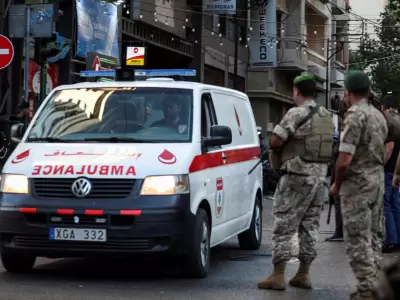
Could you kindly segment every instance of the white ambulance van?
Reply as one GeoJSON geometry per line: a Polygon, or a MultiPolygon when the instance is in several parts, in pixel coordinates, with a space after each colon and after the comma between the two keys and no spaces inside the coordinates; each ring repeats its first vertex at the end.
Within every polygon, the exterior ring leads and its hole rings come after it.
{"type": "Polygon", "coordinates": [[[24,134],[22,124],[13,125],[12,136],[19,144],[3,168],[0,196],[0,222],[1,260],[8,272],[25,272],[33,268],[36,257],[80,257],[100,255],[127,256],[141,254],[169,254],[179,258],[187,276],[201,278],[207,276],[210,262],[210,248],[238,235],[240,247],[247,250],[259,249],[262,237],[262,170],[260,165],[250,172],[260,159],[260,148],[255,121],[248,97],[243,93],[234,90],[204,84],[153,78],[141,81],[95,83],[89,82],[57,87],[44,101],[24,134]]]}

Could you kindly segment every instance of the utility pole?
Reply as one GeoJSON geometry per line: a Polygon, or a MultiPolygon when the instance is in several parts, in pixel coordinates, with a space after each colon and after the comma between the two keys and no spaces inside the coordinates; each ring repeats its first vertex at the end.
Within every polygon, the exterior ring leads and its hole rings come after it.
{"type": "Polygon", "coordinates": [[[234,52],[234,80],[233,85],[234,89],[237,89],[238,87],[238,66],[239,46],[239,36],[240,38],[239,29],[239,25],[237,15],[237,10],[236,13],[234,16],[234,37],[235,41],[234,52]]]}
{"type": "Polygon", "coordinates": [[[202,39],[203,33],[203,10],[202,6],[203,6],[202,0],[195,0],[192,9],[194,13],[192,18],[193,36],[193,58],[191,64],[191,68],[196,69],[196,73],[195,82],[202,82],[203,74],[202,76],[204,66],[203,57],[203,43],[202,39]]]}
{"type": "MultiPolygon", "coordinates": [[[[337,49],[331,49],[329,48],[332,41],[332,40],[328,38],[326,48],[327,46],[327,53],[326,57],[327,61],[326,74],[326,83],[325,98],[325,102],[326,108],[328,108],[329,100],[330,80],[329,81],[330,62],[331,58],[335,56],[338,53],[343,50],[343,46],[337,49]],[[331,50],[333,52],[330,54],[331,50]]],[[[343,36],[360,36],[360,34],[350,34],[346,33],[348,34],[332,34],[332,37],[343,36]]]]}
{"type": "Polygon", "coordinates": [[[360,47],[363,52],[364,41],[365,29],[365,22],[363,18],[362,20],[362,26],[361,35],[362,35],[360,39],[360,47]]]}
{"type": "MultiPolygon", "coordinates": [[[[326,49],[326,57],[327,61],[326,72],[326,80],[325,99],[325,104],[327,110],[328,108],[329,100],[330,82],[330,78],[329,74],[330,70],[330,45],[331,41],[329,37],[327,40],[326,49]]],[[[332,55],[334,55],[338,52],[336,52],[332,55]]]]}

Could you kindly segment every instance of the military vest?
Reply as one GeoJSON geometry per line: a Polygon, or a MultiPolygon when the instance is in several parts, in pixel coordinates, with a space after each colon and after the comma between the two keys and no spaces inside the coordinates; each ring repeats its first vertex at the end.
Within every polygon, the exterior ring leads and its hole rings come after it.
{"type": "Polygon", "coordinates": [[[303,160],[307,162],[318,163],[329,163],[332,158],[333,152],[333,140],[334,126],[331,114],[322,114],[319,106],[318,106],[314,108],[310,107],[311,111],[307,117],[305,124],[309,119],[311,122],[311,131],[308,135],[301,138],[298,138],[293,135],[285,143],[281,152],[281,164],[298,156],[303,160]]]}
{"type": "Polygon", "coordinates": [[[388,136],[386,141],[396,141],[400,140],[400,115],[398,111],[397,110],[393,110],[391,109],[386,116],[387,123],[388,129],[388,136]]]}

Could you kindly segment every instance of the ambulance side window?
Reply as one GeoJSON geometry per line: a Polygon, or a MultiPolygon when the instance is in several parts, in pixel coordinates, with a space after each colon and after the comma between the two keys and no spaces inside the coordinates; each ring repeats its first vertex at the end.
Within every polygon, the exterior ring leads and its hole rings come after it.
{"type": "Polygon", "coordinates": [[[212,94],[206,93],[202,95],[202,114],[201,118],[202,126],[202,137],[209,137],[210,135],[210,130],[211,126],[216,125],[217,125],[217,121],[215,111],[212,100],[211,95],[212,94]]]}

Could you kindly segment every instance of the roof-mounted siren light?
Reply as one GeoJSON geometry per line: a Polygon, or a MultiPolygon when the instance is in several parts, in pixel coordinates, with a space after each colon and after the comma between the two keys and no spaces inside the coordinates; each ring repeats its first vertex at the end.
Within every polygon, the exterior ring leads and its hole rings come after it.
{"type": "Polygon", "coordinates": [[[180,80],[184,81],[184,77],[191,77],[196,76],[196,70],[192,69],[155,69],[151,70],[136,70],[135,75],[137,77],[139,77],[147,79],[148,78],[152,80],[165,81],[180,80]]]}
{"type": "Polygon", "coordinates": [[[135,79],[135,71],[134,69],[124,68],[117,68],[115,71],[115,81],[134,81],[135,79]]]}
{"type": "Polygon", "coordinates": [[[158,77],[157,77],[153,77],[151,78],[147,78],[146,81],[168,81],[170,82],[173,81],[171,82],[176,81],[172,78],[158,77]]]}
{"type": "Polygon", "coordinates": [[[119,68],[115,70],[103,70],[99,71],[91,70],[81,71],[80,76],[85,78],[92,77],[110,77],[115,79],[115,81],[133,81],[136,79],[143,79],[152,78],[163,77],[162,81],[166,78],[178,80],[176,79],[184,80],[183,77],[192,77],[196,76],[196,70],[192,69],[159,69],[145,70],[143,69],[137,70],[130,68],[119,68]]]}

